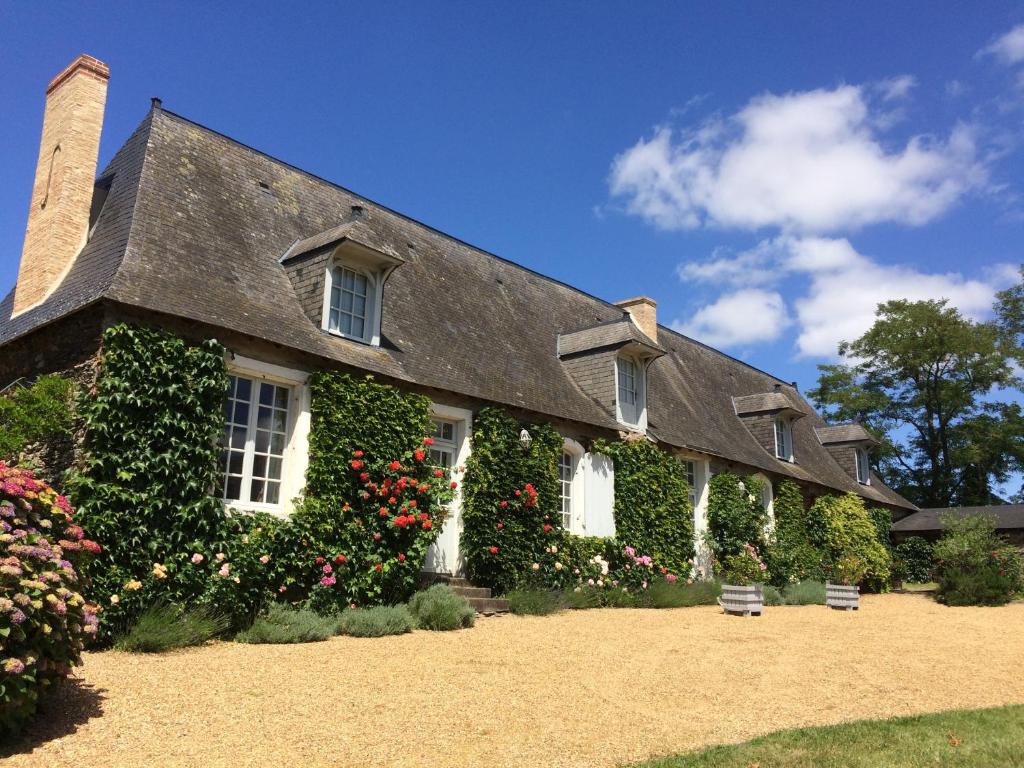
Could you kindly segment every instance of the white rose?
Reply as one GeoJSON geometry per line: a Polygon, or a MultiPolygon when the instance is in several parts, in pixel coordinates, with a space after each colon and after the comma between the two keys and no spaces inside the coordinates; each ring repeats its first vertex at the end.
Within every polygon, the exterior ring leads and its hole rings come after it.
{"type": "Polygon", "coordinates": [[[563,567],[562,563],[558,562],[557,561],[554,565],[555,569],[560,571],[563,567]]]}

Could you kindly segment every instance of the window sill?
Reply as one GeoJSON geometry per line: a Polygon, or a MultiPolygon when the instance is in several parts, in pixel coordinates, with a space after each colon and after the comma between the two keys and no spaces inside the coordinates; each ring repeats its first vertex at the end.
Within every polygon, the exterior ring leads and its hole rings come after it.
{"type": "Polygon", "coordinates": [[[379,343],[374,343],[373,339],[369,340],[363,338],[355,337],[346,335],[338,331],[333,331],[327,328],[321,328],[322,332],[333,337],[356,343],[368,347],[380,347],[379,343]]]}
{"type": "Polygon", "coordinates": [[[273,516],[285,519],[289,517],[289,511],[284,504],[272,504],[248,502],[249,503],[221,499],[222,503],[226,511],[242,514],[248,514],[257,512],[269,514],[273,516]]]}

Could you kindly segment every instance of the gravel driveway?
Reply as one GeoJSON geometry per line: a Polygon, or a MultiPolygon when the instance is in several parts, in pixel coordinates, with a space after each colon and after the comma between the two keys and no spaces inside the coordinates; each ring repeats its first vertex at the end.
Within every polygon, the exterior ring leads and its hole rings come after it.
{"type": "Polygon", "coordinates": [[[338,638],[319,644],[276,646],[223,643],[160,656],[89,653],[76,686],[44,712],[30,739],[2,763],[10,768],[81,766],[457,766],[614,766],[660,754],[742,739],[782,728],[959,708],[1024,702],[1024,603],[1000,608],[944,608],[919,595],[866,596],[858,613],[833,612],[821,607],[769,608],[761,618],[730,617],[711,607],[655,611],[615,609],[568,612],[550,617],[499,617],[479,621],[474,629],[452,633],[421,632],[385,639],[338,638]]]}

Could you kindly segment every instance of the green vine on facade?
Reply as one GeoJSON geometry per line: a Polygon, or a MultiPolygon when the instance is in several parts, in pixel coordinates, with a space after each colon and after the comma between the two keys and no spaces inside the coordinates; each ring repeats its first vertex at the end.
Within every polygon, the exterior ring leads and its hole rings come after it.
{"type": "Polygon", "coordinates": [[[808,579],[823,580],[822,554],[810,541],[808,533],[808,510],[799,485],[792,480],[784,479],[776,485],[773,506],[775,524],[774,536],[767,553],[767,560],[773,584],[780,587],[808,579]]]}
{"type": "Polygon", "coordinates": [[[474,418],[471,452],[463,484],[463,517],[462,548],[465,554],[468,576],[476,585],[489,587],[499,594],[516,587],[548,547],[559,540],[560,525],[558,461],[562,450],[563,437],[548,424],[526,425],[533,440],[527,451],[520,446],[519,436],[522,425],[502,409],[486,406],[474,418]],[[528,483],[536,494],[536,503],[529,505],[521,501],[528,483]]]}
{"type": "Polygon", "coordinates": [[[676,574],[687,574],[690,570],[690,561],[694,556],[693,519],[684,464],[645,439],[615,442],[599,441],[595,449],[611,457],[615,468],[615,495],[614,514],[617,540],[654,559],[656,564],[676,574]]]}
{"type": "Polygon", "coordinates": [[[756,477],[740,477],[730,472],[723,472],[713,476],[709,482],[708,526],[712,553],[719,562],[728,557],[741,554],[747,543],[763,551],[768,516],[763,504],[763,483],[756,477]]]}

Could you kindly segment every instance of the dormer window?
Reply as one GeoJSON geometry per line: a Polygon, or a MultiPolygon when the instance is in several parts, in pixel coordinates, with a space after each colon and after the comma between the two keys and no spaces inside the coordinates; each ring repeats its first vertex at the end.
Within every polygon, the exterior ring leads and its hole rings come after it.
{"type": "Polygon", "coordinates": [[[372,274],[339,264],[331,271],[327,329],[346,338],[372,344],[372,334],[376,320],[374,310],[376,303],[376,278],[372,274]]]}
{"type": "Polygon", "coordinates": [[[794,460],[792,435],[792,427],[791,420],[783,417],[778,417],[774,422],[776,457],[783,460],[791,462],[794,460]]]}
{"type": "Polygon", "coordinates": [[[866,448],[862,447],[857,447],[855,451],[857,481],[864,485],[870,485],[870,468],[868,452],[866,448]]]}
{"type": "Polygon", "coordinates": [[[621,355],[616,360],[617,396],[617,418],[621,423],[643,430],[646,415],[645,402],[644,369],[634,357],[621,355]]]}

